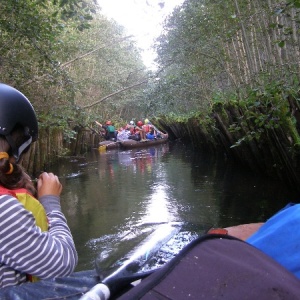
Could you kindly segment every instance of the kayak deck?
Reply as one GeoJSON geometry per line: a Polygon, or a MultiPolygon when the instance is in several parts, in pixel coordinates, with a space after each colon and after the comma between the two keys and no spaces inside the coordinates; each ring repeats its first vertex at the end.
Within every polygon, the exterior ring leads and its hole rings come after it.
{"type": "Polygon", "coordinates": [[[209,234],[223,234],[230,235],[245,241],[246,240],[260,228],[264,223],[251,223],[247,224],[243,224],[235,226],[228,227],[222,228],[213,228],[208,231],[209,234]]]}

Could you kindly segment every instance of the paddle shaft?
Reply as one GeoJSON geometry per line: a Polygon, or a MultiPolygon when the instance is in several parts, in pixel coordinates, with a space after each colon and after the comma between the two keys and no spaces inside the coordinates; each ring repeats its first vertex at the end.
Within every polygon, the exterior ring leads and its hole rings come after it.
{"type": "Polygon", "coordinates": [[[117,278],[113,277],[108,278],[102,282],[94,286],[93,288],[80,298],[80,300],[109,300],[109,298],[113,295],[117,293],[117,291],[121,290],[127,286],[131,283],[137,280],[142,279],[148,276],[159,269],[161,268],[157,268],[150,271],[139,273],[134,274],[130,276],[126,276],[126,274],[123,278],[121,275],[117,278]]]}
{"type": "Polygon", "coordinates": [[[103,278],[102,282],[94,286],[93,288],[80,298],[80,300],[108,300],[110,297],[112,295],[134,281],[145,277],[152,273],[154,270],[148,272],[138,273],[137,272],[161,247],[164,244],[171,239],[171,237],[177,233],[180,229],[167,224],[161,226],[146,238],[132,253],[131,257],[121,266],[115,271],[104,279],[103,278]]]}

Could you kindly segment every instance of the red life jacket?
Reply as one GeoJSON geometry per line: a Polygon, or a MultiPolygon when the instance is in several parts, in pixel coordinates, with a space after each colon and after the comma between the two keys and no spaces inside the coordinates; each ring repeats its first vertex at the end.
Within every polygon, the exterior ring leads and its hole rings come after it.
{"type": "Polygon", "coordinates": [[[148,125],[143,125],[143,128],[146,133],[150,132],[150,126],[148,125]]]}

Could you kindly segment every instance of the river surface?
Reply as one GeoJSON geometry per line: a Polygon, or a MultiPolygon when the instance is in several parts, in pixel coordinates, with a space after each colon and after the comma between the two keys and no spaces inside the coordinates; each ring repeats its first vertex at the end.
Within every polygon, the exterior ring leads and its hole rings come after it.
{"type": "Polygon", "coordinates": [[[120,258],[152,231],[160,224],[178,224],[185,227],[185,236],[202,233],[212,227],[225,227],[239,224],[264,221],[277,211],[290,202],[299,202],[298,195],[278,181],[260,177],[242,169],[237,165],[222,158],[217,159],[207,154],[196,152],[191,147],[178,143],[168,142],[167,144],[145,149],[123,151],[119,150],[111,150],[104,152],[100,152],[96,149],[82,157],[72,157],[61,161],[58,165],[51,167],[51,171],[58,175],[64,187],[61,199],[62,207],[73,235],[79,256],[79,262],[76,270],[94,269],[95,265],[102,264],[101,269],[109,266],[115,258],[120,258]]]}

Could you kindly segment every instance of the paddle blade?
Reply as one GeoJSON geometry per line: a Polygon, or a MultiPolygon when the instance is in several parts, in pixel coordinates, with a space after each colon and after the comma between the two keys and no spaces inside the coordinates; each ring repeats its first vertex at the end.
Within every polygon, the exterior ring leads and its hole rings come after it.
{"type": "Polygon", "coordinates": [[[103,289],[109,289],[110,295],[114,294],[135,280],[143,278],[149,275],[152,271],[141,273],[137,273],[155,253],[177,233],[179,232],[180,228],[177,226],[173,226],[169,224],[163,224],[151,234],[130,253],[121,266],[111,274],[102,280],[102,284],[96,285],[93,289],[82,297],[81,300],[97,299],[102,300],[106,300],[109,298],[103,298],[103,289]],[[86,295],[91,298],[85,298],[86,295]],[[106,288],[102,287],[105,286],[106,288]]]}
{"type": "Polygon", "coordinates": [[[98,149],[101,153],[102,152],[106,151],[106,145],[102,145],[101,146],[100,145],[98,149]]]}

